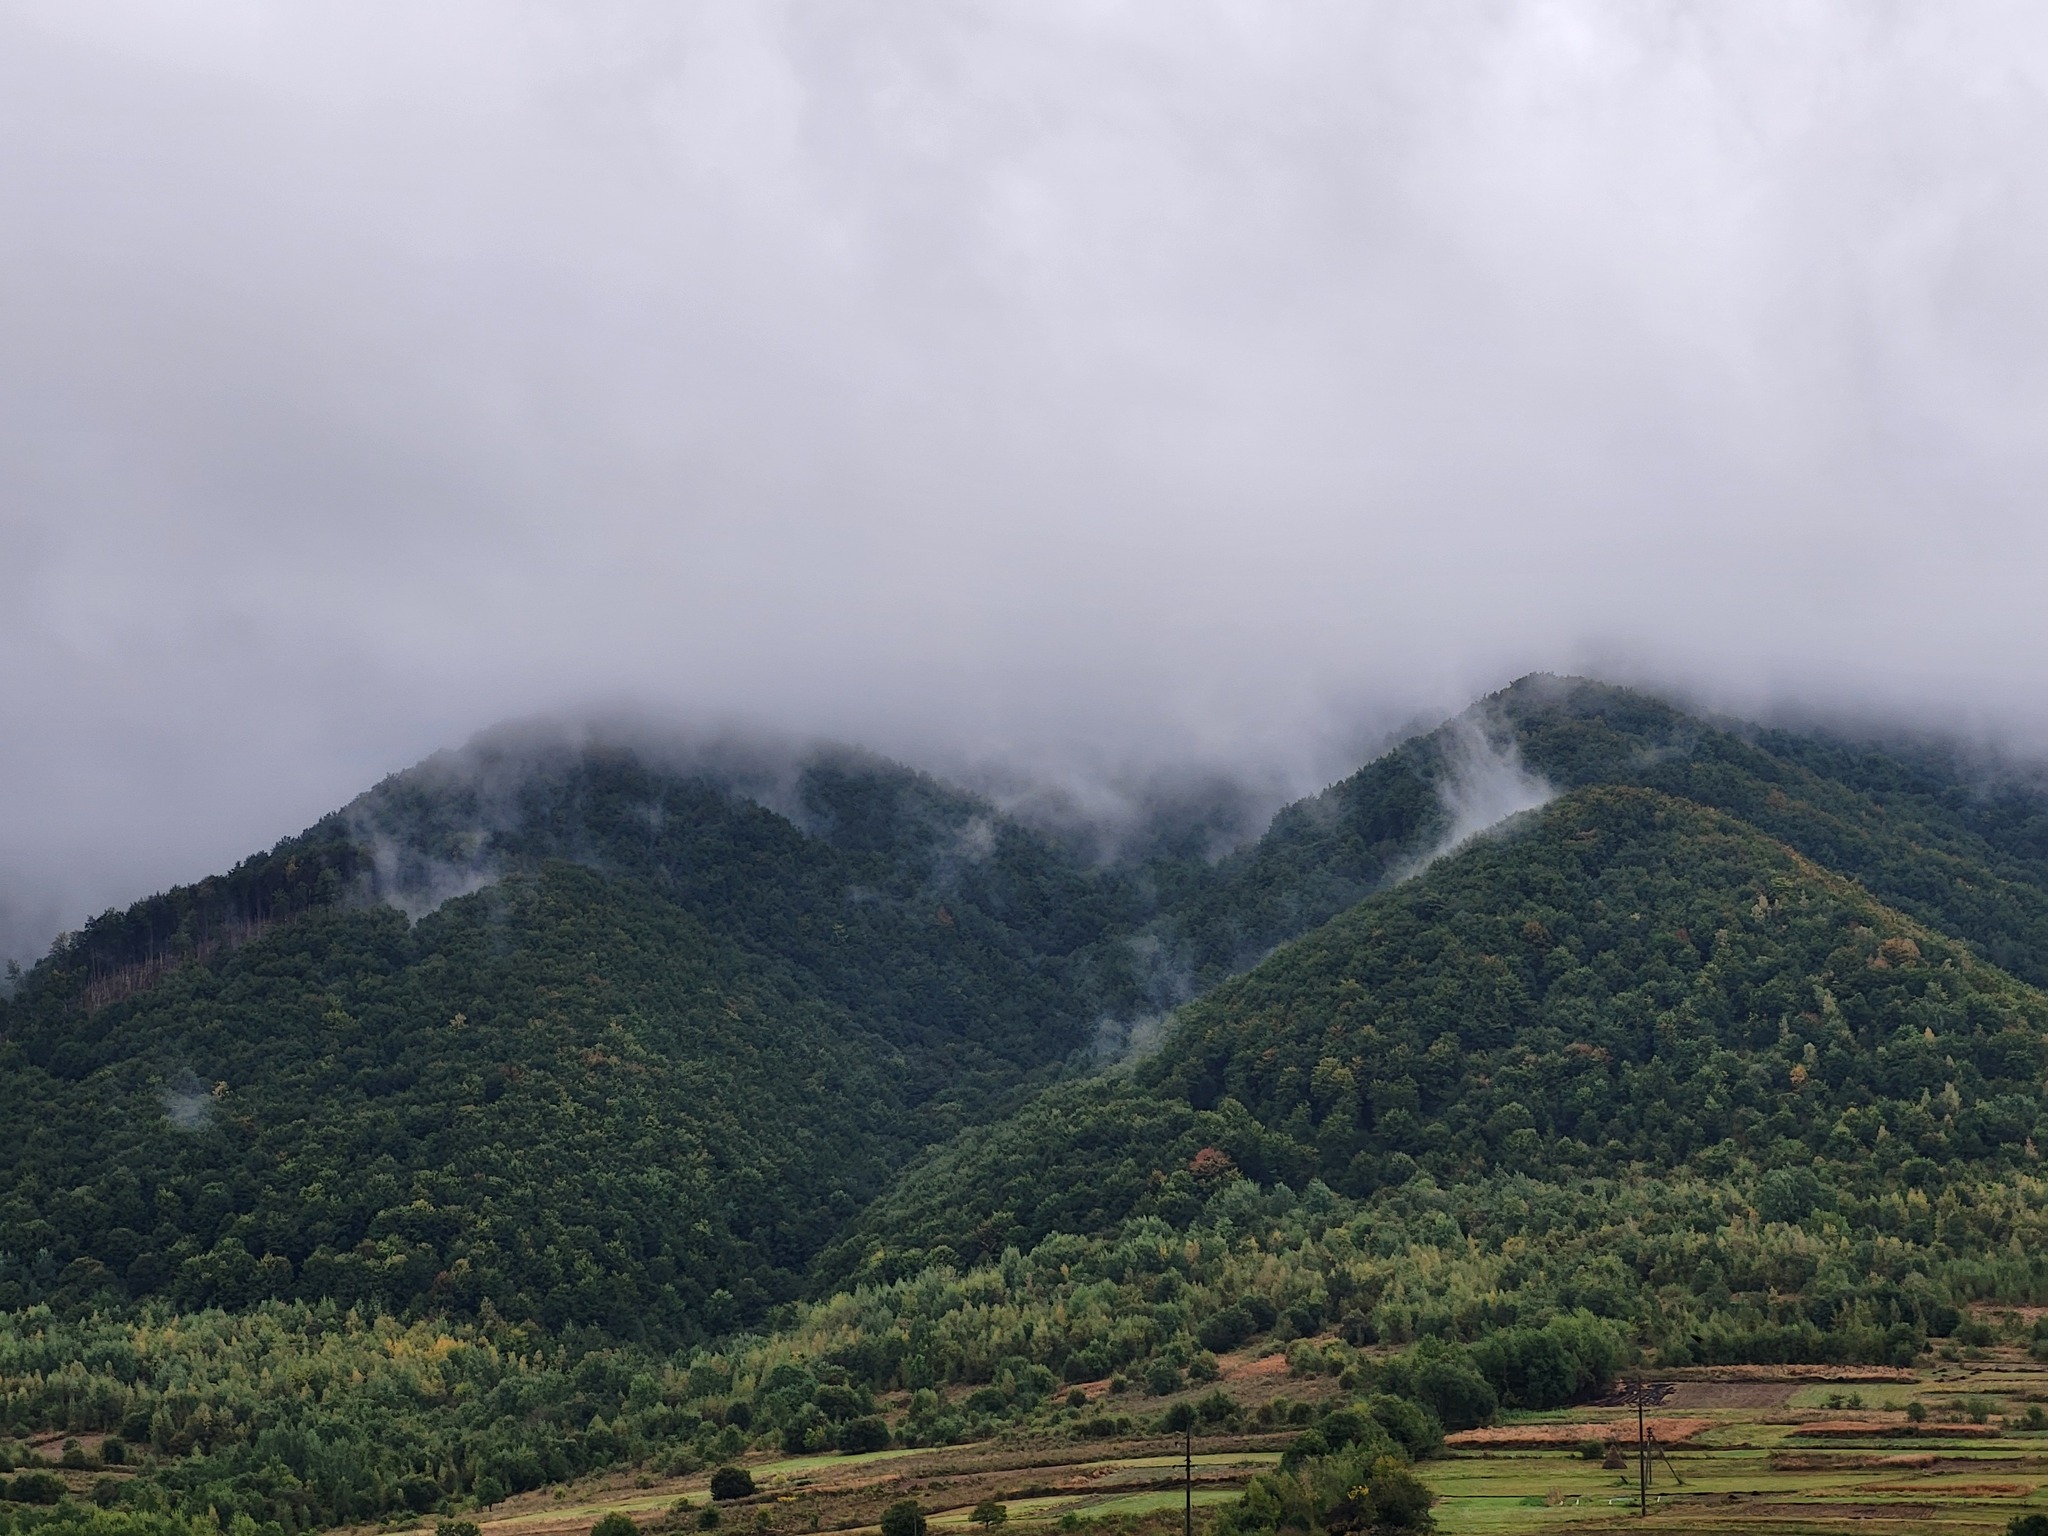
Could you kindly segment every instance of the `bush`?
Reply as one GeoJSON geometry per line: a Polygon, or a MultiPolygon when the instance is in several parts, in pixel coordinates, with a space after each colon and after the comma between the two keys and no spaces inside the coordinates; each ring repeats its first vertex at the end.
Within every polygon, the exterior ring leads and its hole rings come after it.
{"type": "Polygon", "coordinates": [[[592,1527],[591,1536],[639,1536],[638,1526],[629,1516],[619,1511],[609,1511],[592,1527]]]}
{"type": "Polygon", "coordinates": [[[891,1505],[883,1512],[880,1524],[881,1536],[926,1536],[927,1526],[926,1518],[918,1504],[911,1500],[903,1500],[891,1505]]]}
{"type": "Polygon", "coordinates": [[[65,1497],[67,1490],[65,1483],[55,1475],[47,1472],[30,1470],[23,1472],[14,1478],[6,1496],[19,1504],[55,1505],[65,1497]]]}
{"type": "Polygon", "coordinates": [[[707,1506],[697,1513],[695,1524],[699,1531],[715,1531],[721,1523],[721,1514],[714,1506],[707,1506]]]}
{"type": "Polygon", "coordinates": [[[1214,1353],[1226,1353],[1245,1341],[1257,1330],[1254,1318],[1244,1305],[1231,1305],[1213,1314],[1200,1325],[1197,1336],[1203,1348],[1214,1353]]]}
{"type": "MultiPolygon", "coordinates": [[[[481,1536],[481,1530],[476,1522],[467,1520],[441,1519],[436,1523],[436,1536],[481,1536]]],[[[603,1532],[603,1536],[636,1536],[637,1528],[622,1532],[615,1530],[603,1532]]],[[[598,1529],[602,1530],[604,1521],[600,1521],[598,1529]]]]}
{"type": "Polygon", "coordinates": [[[718,1467],[712,1474],[709,1486],[711,1497],[719,1502],[749,1497],[756,1491],[753,1478],[746,1469],[730,1465],[718,1467]]]}
{"type": "Polygon", "coordinates": [[[1371,1416],[1413,1460],[1423,1460],[1438,1454],[1443,1448],[1444,1429],[1429,1410],[1407,1399],[1389,1394],[1381,1394],[1371,1398],[1366,1406],[1371,1416]]]}
{"type": "Polygon", "coordinates": [[[1193,1411],[1202,1423],[1219,1424],[1234,1418],[1239,1412],[1239,1406],[1234,1399],[1220,1389],[1215,1389],[1192,1405],[1193,1411]]]}
{"type": "Polygon", "coordinates": [[[1373,1463],[1366,1490],[1366,1514],[1373,1530],[1384,1532],[1425,1531],[1431,1527],[1430,1509],[1436,1497],[1409,1468],[1397,1458],[1381,1457],[1373,1463]]]}
{"type": "Polygon", "coordinates": [[[100,1449],[100,1459],[103,1465],[115,1466],[125,1464],[127,1449],[125,1441],[120,1436],[108,1436],[102,1443],[100,1449]]]}
{"type": "Polygon", "coordinates": [[[838,1447],[843,1453],[858,1454],[883,1450],[891,1444],[891,1432],[884,1420],[877,1416],[868,1416],[852,1420],[843,1425],[838,1434],[838,1447]]]}
{"type": "Polygon", "coordinates": [[[2048,1536],[2048,1514],[2030,1513],[2012,1517],[2006,1529],[2007,1536],[2048,1536]]]}
{"type": "Polygon", "coordinates": [[[1470,1358],[1508,1407],[1528,1409],[1561,1407],[1606,1388],[1624,1352],[1614,1329],[1586,1314],[1555,1318],[1543,1328],[1511,1327],[1486,1334],[1471,1347],[1470,1358]]]}
{"type": "Polygon", "coordinates": [[[1447,1430],[1456,1431],[1484,1426],[1492,1421],[1500,1408],[1495,1388],[1465,1358],[1457,1354],[1444,1354],[1423,1360],[1412,1372],[1412,1389],[1403,1393],[1427,1405],[1447,1430]]]}

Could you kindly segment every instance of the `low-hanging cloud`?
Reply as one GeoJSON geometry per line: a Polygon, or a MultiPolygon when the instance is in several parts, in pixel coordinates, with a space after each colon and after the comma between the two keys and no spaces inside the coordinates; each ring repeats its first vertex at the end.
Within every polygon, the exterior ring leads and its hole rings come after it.
{"type": "Polygon", "coordinates": [[[1445,819],[1440,835],[1396,873],[1395,879],[1405,879],[1478,838],[1514,825],[1516,819],[1543,807],[1556,797],[1556,789],[1522,762],[1512,734],[1492,722],[1480,706],[1447,723],[1436,737],[1443,760],[1436,789],[1445,819]]]}
{"type": "Polygon", "coordinates": [[[0,0],[0,951],[25,955],[96,906],[213,869],[314,819],[389,771],[505,717],[612,704],[862,741],[889,753],[1101,781],[1177,763],[1309,789],[1386,730],[1539,668],[1669,683],[1730,707],[1877,712],[2039,744],[2048,734],[2037,586],[2048,534],[2035,502],[2048,478],[2048,17],[2023,4],[1322,3],[622,4],[0,0]]]}

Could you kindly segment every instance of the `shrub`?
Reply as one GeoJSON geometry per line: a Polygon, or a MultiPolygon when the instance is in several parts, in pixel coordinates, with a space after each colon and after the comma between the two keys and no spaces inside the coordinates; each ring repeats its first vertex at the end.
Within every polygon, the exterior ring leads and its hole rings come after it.
{"type": "MultiPolygon", "coordinates": [[[[1366,1406],[1371,1416],[1413,1460],[1426,1459],[1442,1451],[1444,1432],[1441,1425],[1427,1409],[1407,1399],[1389,1394],[1380,1394],[1371,1398],[1366,1406]]],[[[1595,1460],[1599,1453],[1596,1441],[1595,1460]]]]}
{"type": "Polygon", "coordinates": [[[1392,1532],[1427,1530],[1431,1524],[1430,1509],[1436,1497],[1410,1469],[1396,1458],[1382,1457],[1373,1463],[1366,1490],[1367,1515],[1374,1530],[1392,1532]]]}
{"type": "Polygon", "coordinates": [[[843,1425],[838,1434],[839,1449],[846,1454],[857,1454],[884,1450],[891,1444],[891,1433],[885,1421],[876,1415],[855,1419],[843,1425]]]}
{"type": "Polygon", "coordinates": [[[125,1464],[127,1448],[125,1441],[120,1436],[108,1436],[102,1443],[100,1449],[100,1459],[103,1465],[115,1466],[125,1464]]]}
{"type": "MultiPolygon", "coordinates": [[[[436,1536],[481,1536],[480,1526],[475,1521],[449,1519],[443,1518],[436,1523],[436,1536]]],[[[603,1536],[636,1536],[635,1529],[622,1532],[614,1530],[605,1532],[603,1536]]],[[[599,1521],[598,1530],[603,1530],[603,1521],[599,1521]]]]}
{"type": "Polygon", "coordinates": [[[1192,1409],[1203,1423],[1216,1424],[1229,1420],[1239,1413],[1239,1406],[1234,1399],[1220,1389],[1215,1389],[1194,1404],[1192,1409]]]}
{"type": "Polygon", "coordinates": [[[715,1531],[721,1523],[721,1512],[714,1506],[707,1506],[697,1513],[695,1524],[699,1531],[715,1531]]]}
{"type": "Polygon", "coordinates": [[[1008,1518],[1007,1508],[1003,1503],[990,1499],[977,1504],[970,1513],[970,1520],[975,1524],[980,1526],[986,1531],[1006,1522],[1008,1518]]]}
{"type": "Polygon", "coordinates": [[[1221,1309],[1202,1322],[1197,1333],[1198,1339],[1204,1349],[1215,1353],[1225,1353],[1237,1347],[1256,1331],[1256,1324],[1250,1312],[1243,1305],[1233,1305],[1221,1309]]]}
{"type": "Polygon", "coordinates": [[[2006,1529],[2007,1536],[2048,1536],[2048,1514],[2036,1513],[2029,1513],[2012,1517],[2006,1529]]]}
{"type": "Polygon", "coordinates": [[[726,1465],[718,1468],[712,1473],[709,1486],[711,1497],[718,1502],[750,1497],[755,1491],[755,1483],[749,1471],[736,1466],[726,1465]]]}
{"type": "Polygon", "coordinates": [[[627,1515],[619,1511],[610,1511],[600,1518],[592,1528],[591,1536],[639,1536],[637,1524],[627,1515]]]}
{"type": "Polygon", "coordinates": [[[23,1472],[14,1478],[7,1496],[17,1503],[44,1505],[53,1505],[64,1499],[67,1489],[63,1481],[52,1473],[31,1470],[23,1472]]]}
{"type": "Polygon", "coordinates": [[[889,1506],[883,1513],[880,1522],[881,1536],[926,1536],[927,1526],[926,1518],[918,1504],[911,1500],[903,1500],[889,1506]]]}

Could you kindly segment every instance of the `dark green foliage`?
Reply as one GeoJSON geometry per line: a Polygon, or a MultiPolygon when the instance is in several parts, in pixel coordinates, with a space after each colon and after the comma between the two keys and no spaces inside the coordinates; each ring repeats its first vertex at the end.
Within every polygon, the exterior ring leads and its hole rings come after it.
{"type": "Polygon", "coordinates": [[[1447,1430],[1456,1431],[1482,1426],[1494,1420],[1499,1408],[1499,1390],[1474,1363],[1465,1350],[1440,1346],[1430,1339],[1416,1355],[1392,1362],[1381,1379],[1392,1390],[1425,1406],[1447,1430]]]}
{"type": "Polygon", "coordinates": [[[888,1448],[892,1440],[891,1433],[886,1422],[878,1416],[868,1416],[850,1421],[840,1428],[837,1435],[838,1449],[847,1454],[857,1454],[878,1451],[888,1448]]]}
{"type": "MultiPolygon", "coordinates": [[[[1929,1337],[1965,1337],[1971,1301],[2048,1302],[2048,1208],[2038,1171],[2048,1050],[2048,795],[1934,753],[1713,725],[1625,691],[1529,681],[1490,702],[1476,722],[1568,793],[1546,809],[1390,887],[1442,833],[1470,726],[1423,737],[1277,819],[1265,838],[1210,865],[1201,817],[1137,837],[1140,856],[1096,861],[921,776],[845,755],[767,771],[667,767],[606,749],[421,769],[231,875],[102,919],[36,969],[0,1016],[0,1429],[118,1431],[143,1465],[104,1509],[67,1500],[84,1536],[189,1536],[187,1518],[269,1535],[468,1507],[627,1460],[687,1471],[778,1445],[803,1452],[949,1443],[1017,1425],[1084,1436],[1130,1432],[1133,1417],[1055,1407],[1061,1381],[1169,1391],[1215,1377],[1213,1354],[1268,1335],[1298,1374],[1339,1376],[1357,1402],[1311,1427],[1238,1515],[1244,1530],[1371,1530],[1421,1518],[1402,1467],[1456,1428],[1590,1397],[1642,1350],[1659,1362],[1912,1361],[1929,1337]],[[1102,1078],[1056,1082],[1099,1025],[1155,1009],[1190,975],[1202,987],[1149,1059],[1102,1078]],[[490,878],[415,923],[367,898],[422,898],[490,878]],[[910,1394],[894,1427],[875,1411],[880,1390],[910,1394]]],[[[1215,1392],[1173,1415],[1199,1436],[1245,1417],[1215,1392]]]]}
{"type": "Polygon", "coordinates": [[[711,1475],[709,1486],[710,1495],[714,1500],[727,1501],[748,1497],[755,1493],[755,1484],[750,1472],[740,1467],[727,1465],[717,1468],[711,1475]]]}
{"type": "Polygon", "coordinates": [[[64,1498],[67,1489],[62,1479],[52,1473],[38,1470],[25,1470],[16,1475],[5,1489],[5,1498],[18,1503],[36,1505],[54,1505],[64,1498]]]}
{"type": "Polygon", "coordinates": [[[2010,1519],[2006,1528],[2006,1536],[2048,1536],[2048,1514],[2028,1513],[2014,1516],[2010,1519]]]}
{"type": "Polygon", "coordinates": [[[820,1246],[908,1154],[1088,1040],[1102,1009],[1088,946],[1145,915],[1128,873],[1089,870],[1057,845],[926,779],[867,759],[821,757],[793,777],[798,826],[707,775],[658,771],[636,756],[599,750],[530,762],[484,749],[476,764],[427,764],[232,875],[102,918],[32,971],[17,1000],[1,1005],[0,1308],[46,1301],[65,1309],[160,1293],[189,1308],[294,1296],[395,1310],[469,1311],[683,1341],[758,1323],[820,1246]],[[410,900],[496,872],[496,883],[412,925],[370,894],[410,900]]]}
{"type": "Polygon", "coordinates": [[[629,1516],[619,1511],[609,1511],[592,1526],[591,1536],[639,1536],[639,1527],[629,1516]]]}
{"type": "Polygon", "coordinates": [[[1433,1496],[1409,1468],[1405,1458],[1379,1440],[1362,1440],[1304,1457],[1286,1459],[1280,1468],[1254,1477],[1241,1503],[1225,1513],[1221,1527],[1227,1536],[1251,1536],[1255,1533],[1287,1532],[1310,1536],[1330,1536],[1350,1532],[1380,1536],[1428,1530],[1433,1496]]]}
{"type": "Polygon", "coordinates": [[[926,1536],[927,1520],[919,1505],[912,1500],[902,1500],[888,1506],[883,1512],[880,1523],[881,1536],[926,1536]]]}
{"type": "Polygon", "coordinates": [[[1443,1447],[1444,1429],[1433,1413],[1418,1403],[1393,1394],[1381,1393],[1371,1397],[1366,1405],[1367,1411],[1411,1460],[1425,1460],[1440,1453],[1443,1447]]]}
{"type": "Polygon", "coordinates": [[[1318,1177],[1360,1196],[1427,1168],[1441,1181],[1470,1179],[1495,1166],[1558,1174],[1749,1155],[1780,1161],[1754,1194],[1765,1219],[1801,1221],[1835,1197],[1842,1178],[1873,1190],[1929,1179],[1956,1160],[2020,1163],[2029,1138],[2046,1137],[2037,1072],[2048,1000],[1737,822],[1645,790],[1596,788],[1560,800],[1520,835],[1480,844],[1339,918],[1188,1008],[1157,1057],[1129,1077],[1050,1090],[1008,1123],[966,1135],[918,1168],[860,1221],[862,1233],[888,1229],[914,1251],[972,1246],[977,1225],[999,1220],[1008,1242],[1154,1212],[1185,1221],[1222,1187],[1190,1174],[1201,1147],[1219,1148],[1239,1172],[1261,1181],[1318,1177]],[[1087,1187],[1087,1210],[1064,1190],[1087,1187]]]}

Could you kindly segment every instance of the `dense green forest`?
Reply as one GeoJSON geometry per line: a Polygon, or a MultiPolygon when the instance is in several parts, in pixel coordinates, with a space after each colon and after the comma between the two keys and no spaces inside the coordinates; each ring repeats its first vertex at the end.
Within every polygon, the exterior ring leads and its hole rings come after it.
{"type": "Polygon", "coordinates": [[[2048,1132],[2042,1097],[2048,998],[1728,816],[1645,789],[1599,788],[1567,794],[1510,837],[1485,840],[1356,908],[1187,1008],[1161,1050],[1128,1074],[1051,1089],[1005,1122],[969,1131],[911,1172],[861,1218],[833,1256],[849,1273],[923,1264],[928,1251],[967,1255],[1064,1230],[1098,1231],[1128,1215],[1182,1212],[1194,1195],[1188,1160],[1206,1144],[1256,1180],[1320,1178],[1360,1197],[1425,1170],[1448,1185],[1506,1167],[1551,1175],[1693,1165],[1713,1171],[1746,1157],[1789,1167],[1819,1163],[1851,1185],[1929,1184],[1943,1163],[2024,1167],[2048,1132]]]}
{"type": "MultiPolygon", "coordinates": [[[[14,1527],[169,1533],[190,1519],[279,1533],[403,1510],[461,1509],[623,1459],[680,1469],[766,1446],[805,1450],[1138,1429],[1248,1340],[1284,1346],[1295,1372],[1338,1376],[1356,1408],[1305,1433],[1300,1453],[1372,1478],[1451,1428],[1584,1396],[1629,1360],[1907,1362],[1956,1333],[1969,1301],[2047,1302],[2048,796],[2038,779],[1929,744],[1891,746],[1707,720],[1624,689],[1531,678],[1276,817],[1263,836],[1211,860],[1225,810],[1182,807],[1116,842],[1035,825],[919,774],[852,753],[698,756],[503,736],[414,770],[229,875],[101,917],[25,975],[0,1021],[0,1435],[114,1435],[124,1469],[99,1508],[0,1503],[14,1527]],[[1461,775],[1539,774],[1556,798],[1460,848],[1444,850],[1461,775]],[[1102,1070],[1097,1042],[1187,996],[1147,1055],[1102,1070]],[[1113,1390],[1083,1406],[1070,1384],[1108,1378],[1113,1390]]],[[[1207,1394],[1203,1427],[1243,1425],[1226,1393],[1207,1394]]]]}
{"type": "Polygon", "coordinates": [[[0,1016],[0,1070],[7,1073],[0,1305],[162,1295],[181,1305],[243,1305],[270,1296],[498,1315],[674,1341],[728,1332],[792,1295],[811,1255],[906,1157],[1088,1046],[1098,1017],[1131,985],[1102,936],[1139,918],[1129,871],[1091,868],[1059,844],[910,773],[847,757],[812,763],[795,788],[808,829],[706,778],[657,773],[633,757],[600,753],[515,781],[512,808],[483,803],[493,775],[430,765],[228,879],[102,918],[39,965],[0,1016]],[[411,923],[395,906],[360,899],[364,880],[401,899],[483,867],[498,878],[411,923]],[[242,914],[242,943],[219,914],[265,884],[268,869],[306,898],[242,914]],[[93,994],[167,953],[185,958],[108,1001],[93,994]]]}

